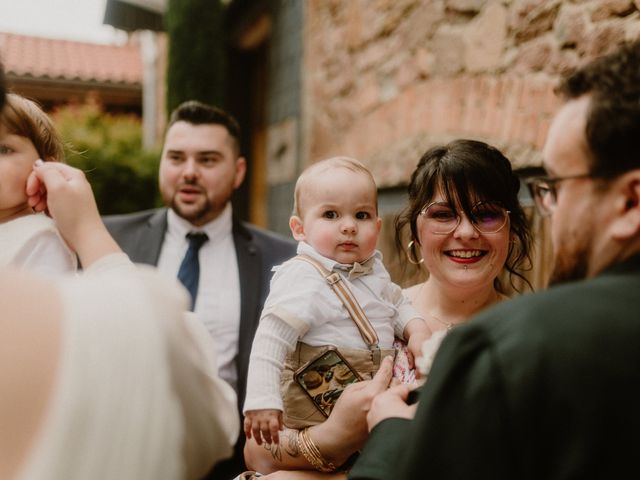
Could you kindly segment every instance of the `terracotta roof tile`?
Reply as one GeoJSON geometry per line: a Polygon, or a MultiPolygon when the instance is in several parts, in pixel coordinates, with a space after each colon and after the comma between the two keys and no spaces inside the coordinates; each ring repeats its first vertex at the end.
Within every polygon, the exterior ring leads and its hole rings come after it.
{"type": "Polygon", "coordinates": [[[115,83],[142,84],[142,62],[140,48],[136,45],[115,46],[45,38],[0,32],[0,55],[7,74],[28,77],[115,83]]]}

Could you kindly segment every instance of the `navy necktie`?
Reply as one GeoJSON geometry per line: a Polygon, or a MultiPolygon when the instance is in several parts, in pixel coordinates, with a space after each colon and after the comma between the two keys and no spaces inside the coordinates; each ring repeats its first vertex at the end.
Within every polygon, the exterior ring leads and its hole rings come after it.
{"type": "Polygon", "coordinates": [[[195,310],[194,309],[197,295],[200,269],[199,264],[199,251],[203,244],[208,240],[208,236],[204,233],[195,233],[193,232],[186,235],[189,242],[189,246],[178,271],[178,278],[183,285],[187,288],[191,296],[191,311],[195,310]]]}

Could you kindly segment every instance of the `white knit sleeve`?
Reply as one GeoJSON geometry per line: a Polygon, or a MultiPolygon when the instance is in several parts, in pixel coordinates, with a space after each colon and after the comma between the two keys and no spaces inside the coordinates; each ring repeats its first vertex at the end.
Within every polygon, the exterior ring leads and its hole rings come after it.
{"type": "Polygon", "coordinates": [[[265,315],[260,321],[251,350],[247,384],[247,393],[243,409],[243,413],[249,410],[268,409],[283,410],[283,405],[280,394],[280,379],[286,355],[294,350],[299,336],[297,331],[281,319],[274,315],[265,315]]]}
{"type": "Polygon", "coordinates": [[[70,250],[56,231],[42,231],[27,241],[14,261],[14,265],[26,270],[53,276],[72,273],[76,272],[77,266],[77,262],[75,254],[70,250]]]}

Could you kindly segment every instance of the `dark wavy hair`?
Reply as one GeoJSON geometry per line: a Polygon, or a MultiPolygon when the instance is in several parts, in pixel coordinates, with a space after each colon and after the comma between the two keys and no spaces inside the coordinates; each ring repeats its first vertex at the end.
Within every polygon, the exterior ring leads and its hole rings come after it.
{"type": "MultiPolygon", "coordinates": [[[[518,198],[520,183],[518,177],[513,173],[510,161],[497,149],[483,142],[463,139],[459,139],[448,144],[431,148],[421,158],[412,176],[408,189],[409,199],[408,204],[396,219],[396,245],[400,253],[406,252],[402,241],[406,238],[404,231],[408,224],[410,231],[410,239],[414,242],[407,254],[419,259],[419,239],[417,229],[417,218],[424,206],[431,202],[439,190],[443,195],[449,204],[458,205],[468,217],[473,206],[478,201],[489,201],[498,203],[510,211],[510,229],[517,241],[510,243],[507,259],[504,267],[509,273],[510,284],[516,291],[520,291],[514,283],[514,276],[522,279],[528,287],[532,289],[531,285],[521,272],[531,269],[531,259],[530,255],[532,240],[529,224],[518,198]]],[[[500,291],[504,291],[496,277],[496,288],[500,291]]]]}
{"type": "Polygon", "coordinates": [[[590,102],[587,117],[585,135],[590,151],[590,170],[593,175],[607,180],[640,167],[640,40],[623,46],[614,52],[594,60],[565,78],[556,91],[568,101],[589,94],[590,102]]]}

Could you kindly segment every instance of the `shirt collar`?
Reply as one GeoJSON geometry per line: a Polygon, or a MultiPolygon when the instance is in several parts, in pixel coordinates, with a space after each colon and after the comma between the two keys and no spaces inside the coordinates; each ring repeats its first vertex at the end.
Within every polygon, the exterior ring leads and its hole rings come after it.
{"type": "Polygon", "coordinates": [[[366,266],[367,273],[371,270],[377,258],[380,262],[382,259],[382,254],[377,250],[366,260],[360,264],[358,262],[354,262],[354,264],[342,264],[332,259],[325,257],[318,253],[315,249],[305,242],[302,241],[298,243],[297,254],[305,254],[315,259],[330,271],[337,270],[348,274],[353,270],[360,274],[362,268],[361,265],[366,266]]]}
{"type": "Polygon", "coordinates": [[[188,232],[203,232],[207,234],[210,244],[226,236],[231,235],[232,229],[232,208],[231,203],[228,203],[225,208],[219,216],[202,226],[196,226],[192,224],[187,220],[181,217],[172,209],[168,209],[167,220],[167,228],[170,235],[185,239],[188,232]]]}

